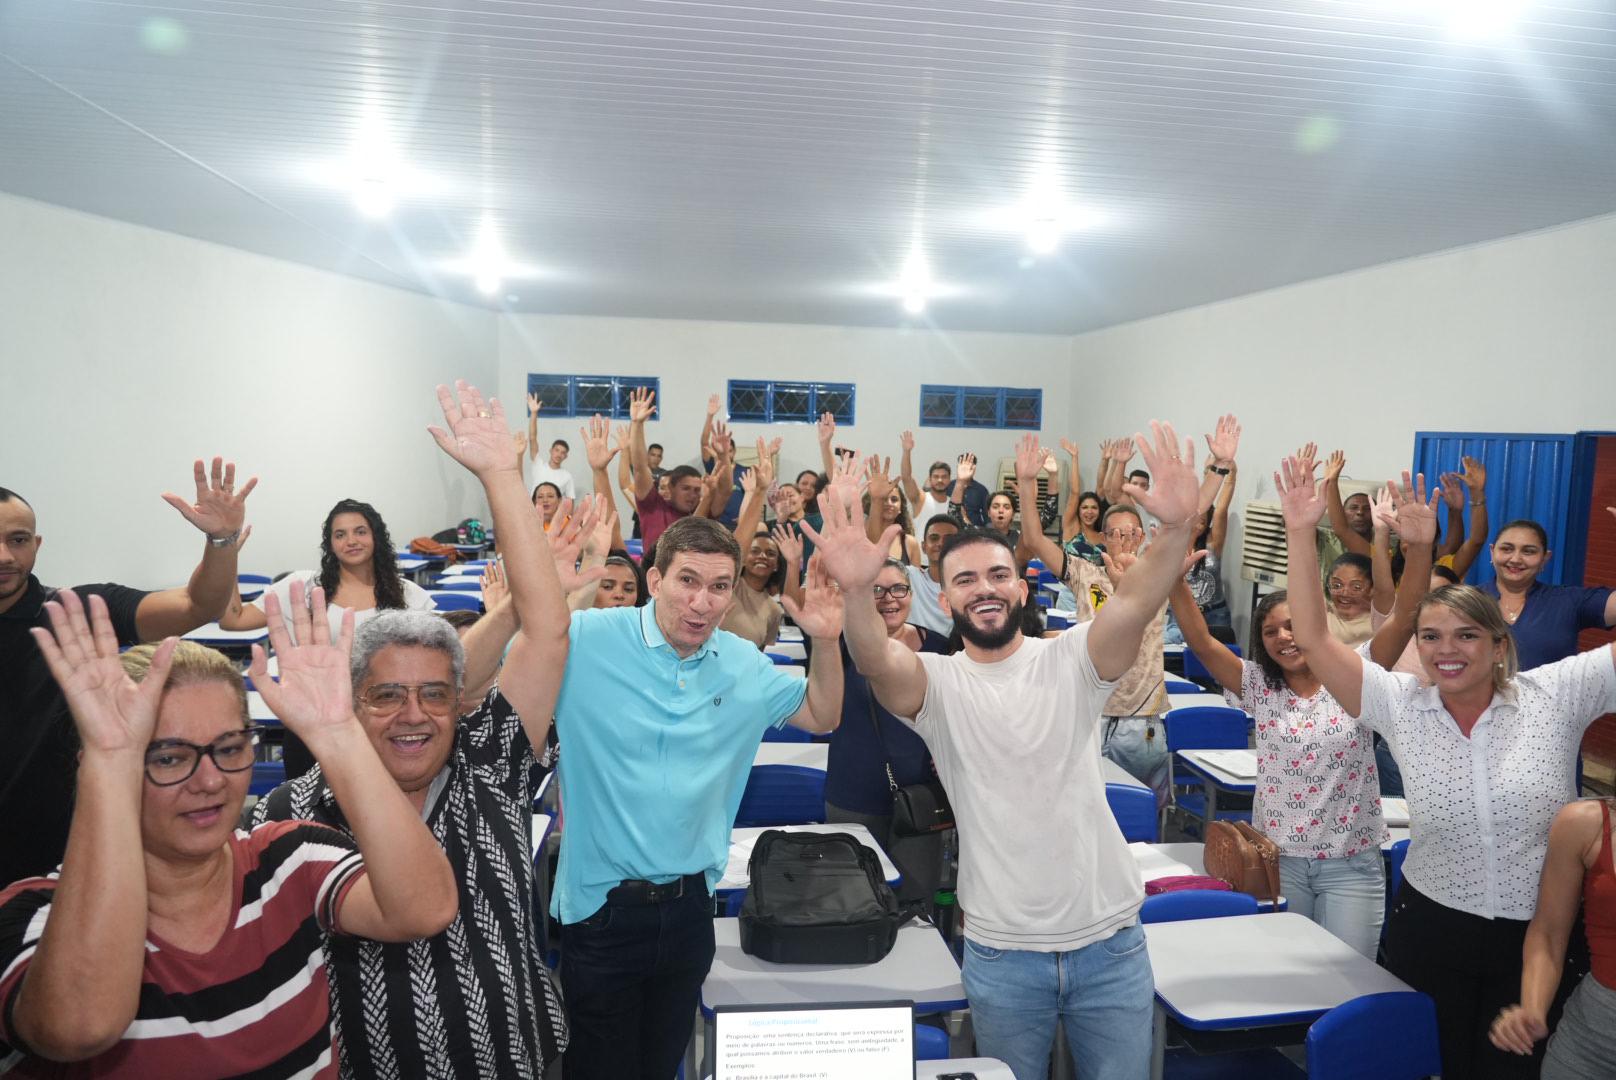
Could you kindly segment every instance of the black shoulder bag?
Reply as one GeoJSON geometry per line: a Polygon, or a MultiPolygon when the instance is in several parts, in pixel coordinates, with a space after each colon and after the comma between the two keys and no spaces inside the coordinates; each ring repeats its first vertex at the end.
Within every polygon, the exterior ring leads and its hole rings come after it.
{"type": "Polygon", "coordinates": [[[894,836],[921,836],[955,827],[955,817],[942,783],[937,779],[901,786],[896,783],[890,757],[881,730],[872,691],[866,682],[866,695],[870,717],[882,751],[885,771],[893,801],[891,829],[894,836]]]}

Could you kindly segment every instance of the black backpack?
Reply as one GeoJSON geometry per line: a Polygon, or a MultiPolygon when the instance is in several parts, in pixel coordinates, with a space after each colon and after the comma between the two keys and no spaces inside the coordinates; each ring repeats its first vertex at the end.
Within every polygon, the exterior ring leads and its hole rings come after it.
{"type": "Polygon", "coordinates": [[[756,841],[749,862],[750,882],[739,916],[740,943],[744,952],[775,963],[872,963],[881,960],[893,947],[899,927],[909,920],[911,912],[901,907],[885,880],[877,854],[847,833],[790,832],[772,829],[764,831],[756,841]]]}

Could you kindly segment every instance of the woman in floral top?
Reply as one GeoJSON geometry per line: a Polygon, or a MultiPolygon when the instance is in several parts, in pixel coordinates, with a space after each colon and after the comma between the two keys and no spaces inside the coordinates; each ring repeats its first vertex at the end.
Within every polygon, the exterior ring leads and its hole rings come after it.
{"type": "MultiPolygon", "coordinates": [[[[1293,639],[1286,592],[1265,595],[1252,614],[1251,662],[1243,660],[1212,636],[1186,582],[1180,582],[1171,597],[1172,608],[1189,646],[1231,698],[1255,717],[1258,777],[1252,823],[1279,846],[1281,887],[1291,911],[1306,915],[1368,957],[1375,957],[1384,910],[1384,871],[1380,846],[1385,836],[1371,733],[1350,717],[1322,685],[1293,639]]],[[[1412,634],[1414,612],[1429,575],[1429,543],[1410,545],[1410,559],[1391,615],[1368,645],[1370,657],[1387,666],[1396,661],[1412,634]]],[[[1396,492],[1397,531],[1406,538],[1434,537],[1435,513],[1405,492],[1396,492]]]]}

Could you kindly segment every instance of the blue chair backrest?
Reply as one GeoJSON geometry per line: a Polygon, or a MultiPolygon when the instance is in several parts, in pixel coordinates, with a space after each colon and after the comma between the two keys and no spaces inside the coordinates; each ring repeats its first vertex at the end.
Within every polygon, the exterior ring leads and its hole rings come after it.
{"type": "Polygon", "coordinates": [[[1168,677],[1165,681],[1165,689],[1168,694],[1199,694],[1205,692],[1204,688],[1194,683],[1168,677]]]}
{"type": "Polygon", "coordinates": [[[481,589],[480,579],[461,576],[441,577],[432,584],[433,590],[469,592],[480,593],[481,589]]]}
{"type": "Polygon", "coordinates": [[[238,573],[238,584],[271,584],[273,580],[272,576],[256,573],[238,573]]]}
{"type": "Polygon", "coordinates": [[[917,1023],[914,1029],[914,1047],[916,1060],[945,1060],[949,1058],[949,1038],[946,1032],[930,1025],[917,1023]]]}
{"type": "Polygon", "coordinates": [[[257,762],[253,765],[248,794],[263,797],[285,782],[287,778],[284,763],[279,761],[257,762]]]}
{"type": "Polygon", "coordinates": [[[734,823],[737,827],[790,825],[823,822],[826,773],[818,769],[783,765],[768,765],[752,767],[734,823]]]}
{"type": "Polygon", "coordinates": [[[812,733],[788,724],[778,728],[772,726],[765,730],[761,740],[765,743],[807,743],[813,740],[812,733]]]}
{"type": "Polygon", "coordinates": [[[1405,991],[1369,995],[1348,1001],[1326,1013],[1311,1026],[1305,1043],[1309,1080],[1414,1080],[1442,1072],[1434,1002],[1424,993],[1405,991]]]}
{"type": "Polygon", "coordinates": [[[1140,922],[1155,923],[1259,914],[1259,905],[1251,894],[1232,891],[1188,889],[1147,896],[1140,910],[1140,922]]]}
{"type": "Polygon", "coordinates": [[[765,655],[777,666],[790,666],[796,663],[795,659],[785,654],[777,652],[765,652],[765,655]]]}
{"type": "Polygon", "coordinates": [[[1106,799],[1113,815],[1126,840],[1130,842],[1156,842],[1158,838],[1158,818],[1155,794],[1152,789],[1117,783],[1106,783],[1106,799]]]}
{"type": "Polygon", "coordinates": [[[1196,706],[1170,710],[1164,716],[1167,749],[1173,752],[1186,749],[1243,749],[1248,747],[1248,729],[1250,721],[1246,713],[1238,709],[1214,706],[1196,706]]]}
{"type": "Polygon", "coordinates": [[[748,890],[738,889],[729,893],[725,900],[724,917],[738,917],[748,890]]]}
{"type": "MultiPolygon", "coordinates": [[[[1192,650],[1186,647],[1183,653],[1183,673],[1186,679],[1205,685],[1216,685],[1216,681],[1210,672],[1192,650]]],[[[1230,643],[1227,648],[1238,657],[1242,655],[1239,647],[1230,643]]]]}
{"type": "Polygon", "coordinates": [[[1385,852],[1388,874],[1388,891],[1390,896],[1395,896],[1402,879],[1402,868],[1411,842],[1407,839],[1395,841],[1385,852]]]}
{"type": "Polygon", "coordinates": [[[459,610],[482,610],[482,604],[480,594],[473,592],[438,591],[431,594],[435,609],[440,611],[459,610]]]}

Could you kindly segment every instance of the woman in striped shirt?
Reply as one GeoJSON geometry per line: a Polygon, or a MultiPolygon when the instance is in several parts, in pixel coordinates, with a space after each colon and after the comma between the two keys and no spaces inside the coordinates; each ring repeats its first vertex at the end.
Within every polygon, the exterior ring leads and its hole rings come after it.
{"type": "Polygon", "coordinates": [[[274,599],[270,600],[269,634],[280,660],[280,682],[267,678],[263,650],[255,648],[256,685],[276,714],[310,746],[349,811],[355,839],[307,822],[280,822],[247,833],[236,829],[250,780],[256,731],[247,723],[245,690],[239,673],[220,654],[174,638],[118,656],[104,603],[92,597],[89,612],[70,590],[48,605],[53,632],[33,631],[72,711],[81,741],[77,801],[65,857],[57,874],[18,882],[0,893],[0,1037],[16,1049],[9,1076],[134,1077],[204,1076],[325,1077],[336,1075],[322,943],[327,932],[397,941],[429,936],[446,926],[456,913],[456,886],[443,853],[377,757],[351,706],[348,658],[353,615],[344,615],[339,641],[331,642],[322,590],[315,589],[311,611],[296,586],[293,599],[294,646],[274,599]]]}

